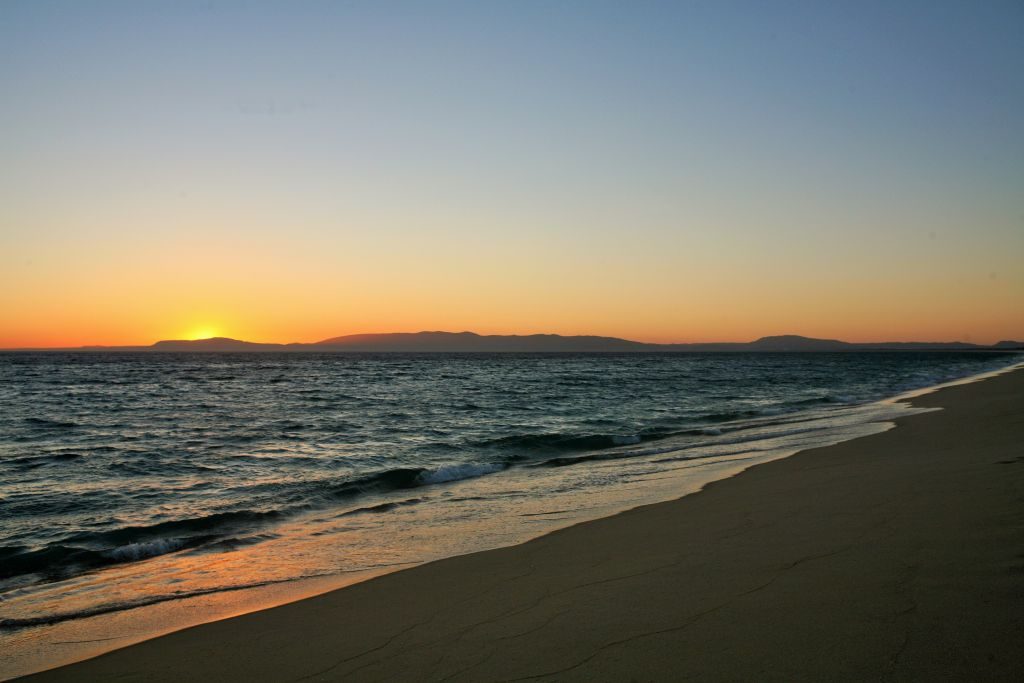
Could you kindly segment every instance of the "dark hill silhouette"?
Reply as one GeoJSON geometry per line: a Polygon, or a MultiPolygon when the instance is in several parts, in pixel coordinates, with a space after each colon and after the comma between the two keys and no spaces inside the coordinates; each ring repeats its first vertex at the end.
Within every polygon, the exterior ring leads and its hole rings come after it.
{"type": "Polygon", "coordinates": [[[281,348],[282,344],[269,344],[249,342],[223,337],[214,337],[209,339],[191,340],[164,340],[154,343],[150,348],[154,350],[166,350],[213,351],[230,351],[273,350],[281,348]]]}
{"type": "Polygon", "coordinates": [[[653,345],[611,337],[589,336],[565,336],[550,334],[520,335],[481,335],[471,332],[456,333],[436,331],[413,333],[366,334],[337,337],[319,342],[313,346],[348,351],[463,352],[620,352],[649,351],[653,345]]]}
{"type": "Polygon", "coordinates": [[[856,346],[850,343],[837,340],[825,339],[817,339],[794,335],[780,335],[763,337],[749,344],[750,350],[769,351],[826,351],[849,350],[856,346]]]}
{"type": "Polygon", "coordinates": [[[566,336],[551,334],[517,335],[481,335],[471,332],[426,331],[414,333],[361,334],[335,337],[311,344],[302,343],[282,344],[250,342],[221,337],[198,340],[163,340],[146,347],[78,347],[89,351],[210,352],[248,352],[271,351],[306,352],[354,352],[387,353],[391,352],[482,353],[526,352],[530,353],[717,352],[830,352],[880,350],[1024,350],[1024,342],[1003,341],[996,345],[987,346],[958,342],[895,342],[857,343],[792,335],[768,336],[749,342],[670,344],[655,344],[601,336],[566,336]]]}

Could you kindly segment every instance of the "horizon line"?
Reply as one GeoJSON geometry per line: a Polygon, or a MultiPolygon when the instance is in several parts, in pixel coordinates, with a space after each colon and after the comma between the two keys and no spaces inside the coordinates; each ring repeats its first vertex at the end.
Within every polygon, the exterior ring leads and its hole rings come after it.
{"type": "Polygon", "coordinates": [[[554,337],[567,339],[584,338],[613,340],[653,346],[697,346],[702,345],[751,344],[764,339],[793,338],[858,345],[911,344],[945,345],[964,344],[981,347],[987,347],[1009,342],[1024,344],[1013,338],[1002,339],[991,343],[984,343],[961,340],[930,340],[922,339],[855,342],[829,337],[821,337],[791,333],[763,335],[743,341],[727,341],[723,340],[678,342],[657,342],[643,341],[603,334],[516,333],[496,334],[483,334],[469,330],[455,332],[444,330],[419,330],[414,332],[403,331],[393,332],[361,332],[334,336],[309,342],[292,341],[288,342],[266,341],[253,341],[221,335],[191,339],[185,338],[168,338],[140,344],[84,344],[72,346],[0,346],[0,351],[86,350],[119,349],[149,349],[164,343],[181,343],[188,344],[216,341],[236,342],[246,344],[276,346],[310,346],[323,345],[328,346],[327,342],[356,337],[383,337],[401,335],[425,335],[430,334],[459,335],[470,335],[483,338],[504,337],[520,338],[539,337],[554,337]]]}

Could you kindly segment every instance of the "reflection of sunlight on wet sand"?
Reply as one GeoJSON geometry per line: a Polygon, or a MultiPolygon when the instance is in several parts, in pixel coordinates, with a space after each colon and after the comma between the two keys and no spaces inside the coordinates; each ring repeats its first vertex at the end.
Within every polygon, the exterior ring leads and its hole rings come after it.
{"type": "Polygon", "coordinates": [[[72,620],[49,626],[45,630],[25,629],[0,636],[0,647],[15,654],[5,654],[0,667],[0,678],[4,679],[93,657],[108,651],[196,625],[228,618],[292,602],[348,586],[402,568],[393,567],[312,578],[238,590],[224,591],[151,605],[143,609],[114,612],[80,620],[72,620]]]}

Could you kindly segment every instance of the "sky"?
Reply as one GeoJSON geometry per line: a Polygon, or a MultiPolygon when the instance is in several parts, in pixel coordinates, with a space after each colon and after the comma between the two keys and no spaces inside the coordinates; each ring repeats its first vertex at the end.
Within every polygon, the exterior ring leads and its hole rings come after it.
{"type": "Polygon", "coordinates": [[[159,339],[228,336],[255,341],[313,341],[349,333],[433,330],[610,335],[655,342],[738,341],[789,333],[860,341],[1024,339],[1024,5],[1018,1],[698,2],[70,2],[6,0],[0,14],[0,347],[147,344],[159,339]]]}

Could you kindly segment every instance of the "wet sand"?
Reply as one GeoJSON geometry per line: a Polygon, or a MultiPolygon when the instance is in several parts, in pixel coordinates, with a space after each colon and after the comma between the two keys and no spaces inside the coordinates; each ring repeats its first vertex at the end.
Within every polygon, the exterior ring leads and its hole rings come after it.
{"type": "Polygon", "coordinates": [[[918,397],[914,404],[944,409],[903,419],[893,430],[754,467],[695,494],[561,530],[522,545],[443,560],[294,603],[184,630],[25,679],[35,681],[128,680],[561,680],[1024,680],[1024,370],[918,397]]]}

